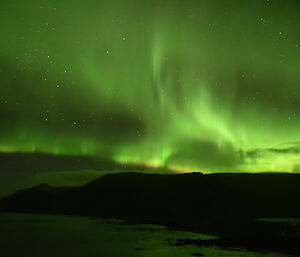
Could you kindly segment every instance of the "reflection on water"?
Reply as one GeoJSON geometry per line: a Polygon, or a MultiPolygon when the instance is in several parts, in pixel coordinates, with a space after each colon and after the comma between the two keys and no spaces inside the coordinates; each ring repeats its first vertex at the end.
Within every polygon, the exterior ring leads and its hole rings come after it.
{"type": "Polygon", "coordinates": [[[77,217],[54,215],[9,214],[0,214],[0,250],[1,256],[10,257],[109,257],[174,257],[203,256],[212,257],[217,256],[240,257],[282,257],[287,255],[272,253],[255,253],[240,249],[234,249],[226,250],[215,247],[179,246],[174,246],[171,242],[179,238],[208,239],[213,239],[216,237],[209,235],[205,235],[189,232],[171,231],[162,226],[152,225],[124,225],[114,220],[93,219],[85,217],[77,217]]]}
{"type": "Polygon", "coordinates": [[[264,222],[279,223],[287,223],[291,225],[294,225],[299,226],[300,224],[300,218],[261,218],[256,220],[264,222]]]}

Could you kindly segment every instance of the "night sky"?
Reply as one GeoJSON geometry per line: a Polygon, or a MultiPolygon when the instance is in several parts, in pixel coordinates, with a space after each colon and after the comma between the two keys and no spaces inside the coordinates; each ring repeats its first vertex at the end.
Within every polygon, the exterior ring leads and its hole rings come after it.
{"type": "Polygon", "coordinates": [[[39,153],[69,156],[101,158],[121,164],[164,168],[177,172],[261,172],[266,171],[299,172],[300,168],[300,4],[298,0],[159,0],[112,0],[108,1],[90,0],[33,0],[21,1],[1,0],[0,15],[0,153],[39,153]]]}

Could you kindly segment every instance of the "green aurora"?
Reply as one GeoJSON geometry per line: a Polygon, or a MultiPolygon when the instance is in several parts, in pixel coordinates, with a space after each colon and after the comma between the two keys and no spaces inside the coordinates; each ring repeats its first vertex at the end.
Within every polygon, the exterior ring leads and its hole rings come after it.
{"type": "Polygon", "coordinates": [[[105,158],[126,164],[141,164],[151,167],[165,167],[178,172],[194,171],[209,172],[252,172],[275,171],[300,172],[300,34],[299,1],[293,0],[163,0],[137,0],[83,1],[39,0],[17,1],[1,0],[0,25],[2,38],[0,42],[0,152],[40,152],[61,155],[91,156],[105,158]]]}

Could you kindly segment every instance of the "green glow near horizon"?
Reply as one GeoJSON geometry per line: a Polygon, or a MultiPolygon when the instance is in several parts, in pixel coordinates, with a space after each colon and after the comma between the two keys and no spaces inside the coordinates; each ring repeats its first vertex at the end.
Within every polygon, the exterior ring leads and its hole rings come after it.
{"type": "Polygon", "coordinates": [[[155,167],[165,166],[177,171],[228,172],[244,172],[275,171],[298,172],[300,168],[300,122],[299,118],[300,96],[300,21],[298,17],[299,5],[296,1],[266,1],[262,0],[246,1],[231,0],[227,1],[208,0],[198,1],[139,1],[135,0],[89,1],[52,1],[44,0],[37,3],[32,0],[18,3],[4,0],[0,13],[0,27],[5,39],[0,42],[1,63],[0,110],[0,152],[45,152],[57,154],[86,155],[104,157],[123,163],[137,163],[155,167]]]}

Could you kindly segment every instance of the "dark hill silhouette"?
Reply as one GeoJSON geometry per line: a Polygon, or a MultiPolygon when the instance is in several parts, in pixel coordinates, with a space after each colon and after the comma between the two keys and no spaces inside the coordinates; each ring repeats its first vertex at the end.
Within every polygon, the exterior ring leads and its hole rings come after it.
{"type": "Polygon", "coordinates": [[[267,217],[300,217],[300,174],[217,174],[205,175],[198,173],[175,175],[163,175],[128,172],[124,173],[106,175],[87,184],[79,187],[53,187],[46,184],[42,184],[29,189],[21,190],[0,200],[0,211],[81,215],[126,219],[131,222],[153,223],[166,225],[173,227],[209,233],[214,233],[222,237],[222,240],[206,242],[185,239],[178,242],[179,245],[191,243],[203,245],[216,244],[226,247],[244,247],[253,249],[276,250],[297,255],[300,251],[299,227],[281,224],[254,221],[258,218],[267,217]]]}
{"type": "Polygon", "coordinates": [[[134,173],[109,174],[80,187],[64,188],[59,188],[44,184],[28,189],[19,191],[1,200],[0,205],[1,210],[12,211],[57,213],[102,216],[112,216],[124,218],[132,218],[139,217],[143,219],[164,218],[168,220],[172,219],[226,216],[269,217],[300,217],[300,175],[294,174],[217,174],[205,175],[198,173],[175,175],[163,175],[134,173]]]}

